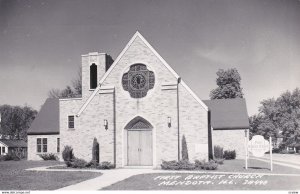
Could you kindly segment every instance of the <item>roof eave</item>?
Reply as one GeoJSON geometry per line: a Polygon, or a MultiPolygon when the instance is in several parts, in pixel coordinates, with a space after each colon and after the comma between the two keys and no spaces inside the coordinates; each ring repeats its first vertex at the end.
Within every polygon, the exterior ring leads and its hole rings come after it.
{"type": "Polygon", "coordinates": [[[59,135],[59,132],[28,132],[27,135],[59,135]]]}

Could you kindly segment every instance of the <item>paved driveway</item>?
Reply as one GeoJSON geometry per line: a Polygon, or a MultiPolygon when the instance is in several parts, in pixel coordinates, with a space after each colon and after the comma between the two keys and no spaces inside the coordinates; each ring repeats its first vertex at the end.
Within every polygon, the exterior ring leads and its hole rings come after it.
{"type": "MultiPolygon", "coordinates": [[[[277,161],[289,164],[297,165],[300,166],[300,154],[280,154],[274,153],[276,154],[272,154],[274,162],[275,161],[277,161]]],[[[265,156],[261,158],[264,159],[270,160],[268,159],[270,159],[270,155],[269,154],[265,154],[265,156]]]]}

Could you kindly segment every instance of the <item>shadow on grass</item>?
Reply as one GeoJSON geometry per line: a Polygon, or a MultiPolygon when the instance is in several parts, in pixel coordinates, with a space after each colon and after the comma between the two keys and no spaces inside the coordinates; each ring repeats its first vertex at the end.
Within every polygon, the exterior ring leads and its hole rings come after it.
{"type": "MultiPolygon", "coordinates": [[[[259,167],[247,167],[250,169],[262,169],[271,170],[269,168],[259,167]]],[[[244,168],[245,168],[245,167],[244,166],[244,168]]]]}

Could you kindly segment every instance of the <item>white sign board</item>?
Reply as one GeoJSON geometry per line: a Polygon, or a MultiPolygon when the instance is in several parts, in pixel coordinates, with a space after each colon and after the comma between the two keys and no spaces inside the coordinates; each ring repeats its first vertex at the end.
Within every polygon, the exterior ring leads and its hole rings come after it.
{"type": "Polygon", "coordinates": [[[269,151],[269,141],[265,140],[263,136],[259,135],[256,135],[252,137],[251,141],[249,141],[248,146],[248,150],[256,157],[260,157],[264,156],[265,152],[269,151]]]}

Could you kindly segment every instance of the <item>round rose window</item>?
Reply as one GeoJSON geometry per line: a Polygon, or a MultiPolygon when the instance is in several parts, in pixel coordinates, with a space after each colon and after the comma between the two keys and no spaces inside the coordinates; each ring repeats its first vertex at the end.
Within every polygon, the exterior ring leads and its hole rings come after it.
{"type": "Polygon", "coordinates": [[[129,92],[131,97],[136,98],[141,98],[146,96],[148,91],[154,87],[155,81],[154,73],[151,71],[147,69],[146,65],[142,64],[133,64],[135,65],[131,65],[129,71],[124,74],[122,78],[122,85],[124,90],[129,92]]]}

